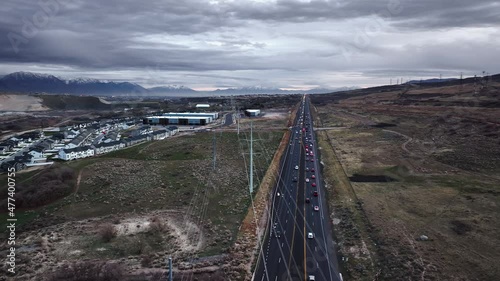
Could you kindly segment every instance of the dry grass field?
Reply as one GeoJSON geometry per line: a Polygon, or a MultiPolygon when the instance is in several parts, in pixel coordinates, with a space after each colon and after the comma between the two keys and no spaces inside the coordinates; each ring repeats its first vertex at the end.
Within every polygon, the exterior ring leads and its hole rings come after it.
{"type": "Polygon", "coordinates": [[[372,92],[362,96],[335,98],[335,94],[327,96],[313,96],[313,102],[316,106],[316,127],[330,128],[326,130],[318,130],[325,176],[330,192],[331,215],[344,259],[343,265],[349,280],[500,280],[500,235],[500,130],[500,109],[498,105],[500,83],[493,81],[488,87],[475,94],[472,85],[437,87],[421,87],[405,91],[372,92]]]}

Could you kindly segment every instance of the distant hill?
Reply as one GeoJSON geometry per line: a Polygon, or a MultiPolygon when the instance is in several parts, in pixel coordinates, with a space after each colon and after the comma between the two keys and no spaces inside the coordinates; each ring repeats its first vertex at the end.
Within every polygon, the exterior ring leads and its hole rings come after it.
{"type": "Polygon", "coordinates": [[[311,94],[329,93],[333,92],[351,90],[357,89],[360,87],[345,87],[332,89],[318,88],[307,90],[306,91],[302,90],[285,90],[278,88],[272,88],[255,86],[253,87],[231,88],[225,89],[217,89],[211,93],[222,95],[226,94],[235,95],[260,94],[304,94],[302,93],[311,94]]]}
{"type": "Polygon", "coordinates": [[[405,83],[406,84],[420,84],[437,83],[446,82],[458,80],[457,78],[444,78],[446,79],[432,78],[434,79],[418,80],[412,80],[405,83]]]}

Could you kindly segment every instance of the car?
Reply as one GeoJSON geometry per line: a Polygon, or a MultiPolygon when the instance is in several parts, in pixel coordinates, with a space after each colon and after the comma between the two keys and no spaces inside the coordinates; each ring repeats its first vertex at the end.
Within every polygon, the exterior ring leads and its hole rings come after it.
{"type": "Polygon", "coordinates": [[[314,174],[310,176],[312,177],[310,178],[315,179],[316,178],[314,174]]]}
{"type": "Polygon", "coordinates": [[[306,203],[310,203],[310,198],[306,198],[305,201],[306,203]]]}
{"type": "Polygon", "coordinates": [[[276,238],[280,238],[281,237],[281,233],[278,229],[276,232],[275,230],[275,236],[276,238]]]}
{"type": "Polygon", "coordinates": [[[297,164],[295,167],[295,170],[298,170],[299,168],[299,166],[297,164]]]}
{"type": "Polygon", "coordinates": [[[312,187],[316,187],[316,183],[314,181],[312,184],[312,187]]]}
{"type": "Polygon", "coordinates": [[[309,178],[306,178],[305,181],[308,182],[310,181],[309,178]]]}
{"type": "Polygon", "coordinates": [[[314,234],[311,232],[309,232],[307,236],[309,240],[310,239],[313,239],[314,238],[314,234]]]}
{"type": "Polygon", "coordinates": [[[315,172],[315,169],[313,168],[310,169],[311,172],[315,172]]]}
{"type": "Polygon", "coordinates": [[[306,171],[309,171],[309,167],[306,167],[306,171]]]}
{"type": "Polygon", "coordinates": [[[297,180],[298,182],[297,177],[293,177],[292,181],[293,179],[293,182],[297,182],[297,180]]]}
{"type": "Polygon", "coordinates": [[[309,275],[308,277],[308,281],[315,281],[315,276],[313,275],[309,275]]]}
{"type": "Polygon", "coordinates": [[[306,157],[306,161],[309,161],[309,157],[306,157]]]}
{"type": "Polygon", "coordinates": [[[319,206],[314,206],[314,211],[319,211],[319,206]]]}
{"type": "Polygon", "coordinates": [[[313,162],[314,162],[314,158],[311,158],[310,161],[313,162]]]}
{"type": "Polygon", "coordinates": [[[314,191],[313,194],[313,196],[317,197],[318,196],[318,192],[316,191],[314,191]]]}

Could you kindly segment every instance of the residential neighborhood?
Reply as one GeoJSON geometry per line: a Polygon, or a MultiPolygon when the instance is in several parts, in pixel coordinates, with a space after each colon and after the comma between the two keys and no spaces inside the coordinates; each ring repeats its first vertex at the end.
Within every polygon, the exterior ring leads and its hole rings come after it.
{"type": "Polygon", "coordinates": [[[70,126],[53,128],[46,130],[38,130],[13,136],[0,142],[0,171],[6,171],[10,166],[19,171],[29,167],[48,165],[52,164],[54,160],[68,161],[100,155],[144,142],[155,140],[163,140],[178,133],[180,129],[176,126],[155,126],[143,125],[141,120],[104,120],[70,126]]]}

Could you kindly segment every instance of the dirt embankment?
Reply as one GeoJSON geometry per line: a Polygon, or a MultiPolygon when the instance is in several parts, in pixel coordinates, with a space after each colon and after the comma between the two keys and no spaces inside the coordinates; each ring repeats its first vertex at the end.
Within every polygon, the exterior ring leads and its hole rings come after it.
{"type": "Polygon", "coordinates": [[[10,95],[0,94],[0,111],[43,111],[50,109],[42,104],[42,99],[33,96],[25,95],[10,95]]]}

